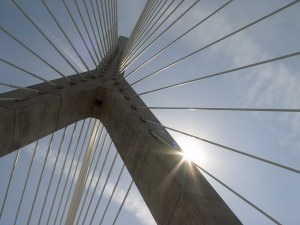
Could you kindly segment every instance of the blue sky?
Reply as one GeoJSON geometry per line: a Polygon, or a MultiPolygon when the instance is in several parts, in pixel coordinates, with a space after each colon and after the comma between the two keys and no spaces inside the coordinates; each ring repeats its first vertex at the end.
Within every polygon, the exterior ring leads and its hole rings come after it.
{"type": "MultiPolygon", "coordinates": [[[[163,124],[193,134],[284,164],[299,168],[300,153],[299,148],[299,115],[288,113],[253,113],[194,111],[172,111],[154,110],[155,114],[163,124]]],[[[290,59],[230,74],[223,77],[214,78],[191,84],[143,96],[144,101],[150,106],[195,106],[218,107],[232,107],[299,108],[299,56],[290,59]]],[[[299,50],[300,27],[299,22],[299,4],[289,9],[194,56],[163,72],[135,86],[138,93],[144,91],[224,70],[278,56],[299,50]]],[[[284,224],[299,224],[298,212],[300,208],[299,201],[299,179],[298,175],[268,166],[209,145],[189,139],[194,143],[192,148],[201,152],[204,160],[200,160],[201,165],[250,200],[268,212],[284,224]]],[[[138,74],[132,75],[128,80],[133,81],[156,70],[188,53],[217,39],[288,3],[289,1],[237,1],[232,3],[215,16],[208,20],[193,32],[140,70],[138,74]]],[[[225,1],[201,1],[196,8],[157,44],[157,49],[172,41],[183,32],[221,5],[225,1]]],[[[246,205],[213,182],[211,182],[245,224],[272,224],[246,205]]],[[[182,137],[171,132],[180,145],[182,137]]],[[[186,144],[189,149],[191,144],[186,144]]]]}
{"type": "MultiPolygon", "coordinates": [[[[300,118],[298,114],[292,113],[213,112],[207,111],[152,110],[163,124],[253,154],[299,169],[300,161],[300,118]]],[[[283,108],[299,108],[300,91],[299,86],[299,56],[237,72],[221,77],[204,80],[199,82],[142,96],[142,99],[150,106],[240,107],[283,108]]],[[[138,93],[178,82],[183,81],[290,53],[300,50],[300,31],[299,16],[300,4],[296,5],[226,40],[134,86],[138,93]]],[[[251,201],[266,211],[282,223],[295,225],[300,223],[298,214],[300,207],[300,179],[298,175],[226,151],[222,149],[170,132],[183,149],[187,148],[199,152],[199,164],[251,201]]],[[[130,83],[217,39],[290,2],[282,0],[264,1],[235,1],[201,25],[128,79],[130,83]]],[[[9,30],[66,74],[74,73],[23,17],[9,1],[1,1],[0,6],[0,25],[9,30]]],[[[126,74],[225,2],[217,0],[201,0],[198,4],[148,51],[127,69],[126,74]]],[[[0,57],[16,63],[49,79],[59,78],[53,72],[1,32],[0,37],[0,57]]],[[[31,0],[22,5],[49,36],[65,53],[79,70],[84,68],[39,1],[31,0]]],[[[272,223],[212,180],[207,178],[244,224],[272,224],[272,223]]],[[[128,0],[119,2],[119,34],[129,36],[146,1],[128,0]]],[[[71,23],[60,1],[48,1],[51,8],[55,10],[57,17],[92,69],[92,63],[73,26],[67,26],[71,23]]],[[[39,82],[4,64],[0,64],[1,81],[25,86],[39,82]]],[[[176,17],[195,1],[187,0],[183,5],[159,30],[163,30],[176,17]]],[[[152,224],[147,218],[133,213],[130,217],[135,217],[135,224],[152,224]]],[[[10,90],[1,87],[1,93],[10,90]]],[[[74,6],[71,1],[67,1],[73,10],[74,6]]]]}

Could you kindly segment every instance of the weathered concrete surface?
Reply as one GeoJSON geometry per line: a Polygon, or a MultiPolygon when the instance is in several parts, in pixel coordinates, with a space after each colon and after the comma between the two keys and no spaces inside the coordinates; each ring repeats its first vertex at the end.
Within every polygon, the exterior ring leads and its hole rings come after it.
{"type": "MultiPolygon", "coordinates": [[[[151,130],[158,134],[160,129],[150,124],[145,123],[132,114],[138,114],[145,118],[149,118],[155,121],[155,117],[150,112],[137,112],[130,107],[130,105],[139,105],[139,99],[130,100],[130,104],[121,94],[107,91],[103,99],[103,109],[97,118],[99,118],[108,130],[124,162],[155,219],[158,224],[167,225],[226,224],[241,224],[240,222],[224,202],[198,170],[193,166],[182,161],[182,157],[178,153],[178,151],[170,148],[152,136],[149,130],[151,130]]],[[[165,140],[172,144],[172,139],[166,132],[160,136],[165,140]]]]}
{"type": "MultiPolygon", "coordinates": [[[[43,94],[30,93],[18,90],[13,92],[2,94],[1,97],[5,97],[22,96],[22,92],[28,99],[22,101],[8,102],[0,102],[0,157],[10,152],[33,142],[57,130],[73,123],[79,120],[92,116],[92,112],[94,107],[95,97],[97,93],[104,93],[103,89],[98,86],[104,81],[99,79],[96,84],[91,80],[84,82],[79,82],[75,85],[65,84],[65,81],[60,79],[54,82],[65,85],[63,89],[57,89],[44,84],[32,86],[32,88],[43,90],[47,90],[47,93],[43,94]]],[[[78,77],[74,77],[74,79],[78,79],[78,77]]]]}
{"type": "Polygon", "coordinates": [[[99,118],[108,131],[118,151],[158,225],[190,225],[209,224],[213,225],[222,224],[241,224],[237,218],[220,197],[196,168],[182,161],[182,157],[178,154],[179,148],[169,134],[162,128],[144,122],[139,117],[150,119],[159,122],[149,110],[136,110],[131,106],[143,106],[144,104],[140,98],[132,98],[128,99],[124,97],[135,93],[131,88],[123,93],[118,89],[127,82],[116,85],[112,77],[118,62],[118,55],[105,72],[103,77],[91,78],[82,83],[78,76],[73,76],[73,80],[78,80],[77,85],[71,85],[63,79],[59,79],[53,82],[65,87],[61,89],[57,89],[46,84],[35,85],[34,88],[48,92],[42,95],[20,91],[5,93],[1,97],[28,96],[25,101],[0,103],[0,157],[40,138],[84,118],[90,117],[99,118]],[[163,143],[152,135],[151,132],[156,133],[169,144],[163,143]]]}

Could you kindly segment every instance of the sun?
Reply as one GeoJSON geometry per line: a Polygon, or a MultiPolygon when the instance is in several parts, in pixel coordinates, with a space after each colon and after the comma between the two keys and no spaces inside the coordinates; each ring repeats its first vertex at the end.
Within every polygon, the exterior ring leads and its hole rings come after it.
{"type": "MultiPolygon", "coordinates": [[[[199,156],[195,156],[193,152],[188,150],[184,150],[183,153],[183,159],[186,161],[193,161],[199,156]]],[[[188,147],[187,149],[189,149],[188,147]]]]}
{"type": "Polygon", "coordinates": [[[201,152],[202,147],[200,142],[196,140],[194,140],[190,138],[184,137],[180,137],[177,141],[183,152],[183,156],[182,154],[183,159],[187,161],[191,161],[196,163],[203,162],[204,159],[206,158],[203,152],[202,150],[201,152]]]}

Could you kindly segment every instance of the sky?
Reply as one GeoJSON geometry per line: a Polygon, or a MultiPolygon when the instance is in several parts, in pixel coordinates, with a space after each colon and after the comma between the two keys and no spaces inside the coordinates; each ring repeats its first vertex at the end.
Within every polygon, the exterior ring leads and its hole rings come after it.
{"type": "MultiPolygon", "coordinates": [[[[208,111],[152,110],[162,124],[201,137],[298,169],[300,164],[300,116],[296,113],[265,113],[208,111]]],[[[141,96],[148,106],[235,107],[271,108],[299,108],[300,93],[299,88],[299,56],[291,58],[178,87],[141,96]]],[[[197,54],[158,74],[133,86],[138,93],[232,68],[299,51],[300,45],[299,3],[294,6],[197,54]]],[[[249,200],[257,205],[283,224],[298,225],[300,221],[298,214],[300,207],[300,180],[299,175],[253,160],[178,134],[170,132],[183,150],[197,152],[197,163],[249,200]]],[[[290,2],[283,0],[256,0],[252,1],[234,1],[165,51],[126,80],[130,83],[186,55],[194,50],[206,45],[290,2]]],[[[0,24],[18,37],[66,74],[72,74],[73,72],[41,36],[23,17],[9,0],[0,2],[0,24]]],[[[125,75],[131,71],[188,29],[226,2],[215,0],[201,0],[194,8],[157,41],[155,45],[126,69],[125,75]]],[[[22,5],[48,35],[64,52],[79,70],[85,69],[39,1],[31,0],[22,5]]],[[[1,31],[0,33],[0,57],[16,63],[49,79],[59,78],[50,69],[43,65],[1,31]]],[[[209,181],[229,206],[244,224],[273,224],[268,220],[207,176],[209,181]]],[[[146,1],[126,0],[118,1],[119,13],[119,35],[129,36],[146,1]]],[[[67,25],[71,23],[60,1],[47,1],[86,60],[88,65],[93,68],[92,63],[74,27],[67,25]]],[[[37,81],[10,67],[0,63],[1,82],[8,82],[22,86],[33,84],[37,81]]],[[[138,212],[134,206],[124,218],[134,218],[130,224],[154,224],[146,210],[138,212]]],[[[157,34],[170,24],[182,12],[195,1],[187,0],[166,22],[157,32],[157,34]]],[[[9,159],[1,160],[1,172],[8,166],[9,159]]],[[[0,87],[0,91],[4,92],[11,89],[0,87]]],[[[75,10],[71,0],[66,2],[75,10]]]]}

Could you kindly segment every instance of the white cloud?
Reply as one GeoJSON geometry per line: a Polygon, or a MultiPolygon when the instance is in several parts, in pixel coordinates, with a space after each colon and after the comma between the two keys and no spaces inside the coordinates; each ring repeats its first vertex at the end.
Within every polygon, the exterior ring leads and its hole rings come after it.
{"type": "MultiPolygon", "coordinates": [[[[135,217],[142,223],[140,224],[148,225],[152,225],[156,224],[153,218],[141,196],[137,189],[133,187],[130,192],[123,207],[123,209],[124,209],[130,212],[135,215],[135,217]]],[[[116,189],[113,197],[112,200],[113,201],[119,205],[121,204],[125,196],[127,191],[127,187],[119,183],[118,187],[116,189]]],[[[103,173],[99,181],[98,186],[102,188],[97,188],[95,194],[96,192],[97,197],[94,198],[98,199],[100,197],[107,175],[106,173],[103,173]]],[[[110,197],[115,185],[115,183],[110,180],[109,180],[103,193],[103,195],[107,197],[107,198],[111,198],[110,197]]],[[[97,171],[91,184],[91,187],[90,192],[93,192],[96,186],[97,179],[99,176],[99,172],[97,171]]],[[[91,178],[91,173],[89,176],[89,181],[91,178]]]]}
{"type": "MultiPolygon", "coordinates": [[[[135,188],[131,188],[136,190],[135,191],[131,191],[127,198],[126,202],[124,205],[124,209],[132,213],[142,224],[147,225],[151,225],[156,224],[152,216],[137,189],[135,188]]],[[[127,187],[122,184],[119,184],[112,199],[116,203],[120,205],[123,200],[127,190],[127,187]]],[[[42,163],[45,161],[47,146],[44,142],[40,142],[39,146],[39,150],[34,159],[37,162],[42,163]]],[[[46,169],[51,170],[54,168],[55,160],[56,162],[57,152],[51,149],[48,156],[46,167],[46,169]]],[[[107,175],[104,171],[98,183],[98,187],[95,192],[95,199],[98,199],[100,197],[107,175]]],[[[62,152],[57,163],[55,172],[55,176],[60,176],[61,171],[66,154],[62,152]]],[[[113,190],[115,183],[109,180],[103,193],[103,196],[109,198],[113,190]]],[[[63,176],[67,177],[69,169],[72,163],[72,153],[69,153],[69,157],[68,155],[63,172],[63,176]]],[[[95,190],[98,177],[99,177],[100,169],[98,168],[94,175],[94,178],[90,186],[90,195],[95,190]]],[[[92,177],[93,171],[90,171],[85,189],[86,191],[92,177]]],[[[75,166],[78,162],[76,158],[73,163],[72,169],[70,173],[72,175],[75,171],[75,166]]],[[[78,177],[78,171],[73,183],[76,184],[78,177]]],[[[79,169],[81,166],[81,162],[79,162],[79,169]]],[[[28,152],[30,155],[34,152],[28,152]]],[[[69,178],[69,182],[71,181],[69,178]]]]}
{"type": "Polygon", "coordinates": [[[53,33],[54,32],[49,31],[45,26],[40,23],[36,21],[34,22],[38,24],[38,25],[55,46],[55,47],[59,49],[60,52],[70,61],[71,61],[71,63],[76,69],[76,67],[80,69],[82,71],[78,71],[81,72],[86,71],[86,69],[80,59],[74,56],[75,53],[72,48],[72,51],[70,48],[66,43],[67,41],[65,42],[56,37],[53,33]]]}
{"type": "MultiPolygon", "coordinates": [[[[284,108],[296,108],[299,106],[300,92],[299,85],[300,79],[296,70],[287,66],[285,63],[288,60],[271,63],[245,70],[243,75],[236,77],[236,83],[237,94],[240,98],[240,103],[241,107],[284,108]]],[[[213,56],[220,56],[228,61],[225,69],[234,68],[287,54],[288,52],[282,53],[278,53],[271,48],[265,47],[261,42],[260,38],[256,36],[256,32],[252,30],[249,32],[246,30],[229,38],[207,49],[213,56]]],[[[293,114],[287,114],[267,115],[259,114],[259,117],[268,122],[266,126],[275,133],[282,138],[279,142],[280,144],[294,154],[300,154],[299,148],[300,144],[299,136],[300,130],[300,116],[293,114]]],[[[204,46],[247,24],[240,25],[236,26],[237,22],[220,13],[213,17],[214,25],[212,28],[208,23],[201,24],[201,29],[194,31],[192,36],[188,36],[184,41],[188,45],[195,48],[195,44],[194,40],[198,40],[197,46],[204,46]]],[[[199,8],[197,11],[193,11],[191,24],[195,24],[199,19],[199,15],[204,15],[208,14],[206,8],[199,8]]],[[[277,24],[271,24],[266,31],[271,34],[277,32],[276,29],[277,24]]],[[[186,27],[182,26],[177,29],[181,32],[186,30],[186,27]]]]}

